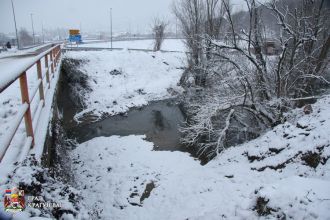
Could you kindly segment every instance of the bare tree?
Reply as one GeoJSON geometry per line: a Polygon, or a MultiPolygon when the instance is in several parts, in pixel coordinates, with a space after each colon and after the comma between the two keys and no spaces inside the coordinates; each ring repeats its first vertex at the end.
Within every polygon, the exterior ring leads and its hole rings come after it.
{"type": "Polygon", "coordinates": [[[173,7],[173,12],[179,21],[181,26],[182,32],[184,36],[186,45],[189,51],[189,55],[188,60],[190,66],[197,66],[200,64],[203,55],[202,50],[202,36],[204,31],[205,17],[205,6],[202,0],[182,0],[174,2],[173,7]]]}
{"type": "Polygon", "coordinates": [[[161,47],[165,37],[165,30],[168,24],[167,22],[162,19],[158,18],[155,18],[153,22],[153,25],[152,29],[155,41],[154,44],[154,51],[158,51],[161,50],[161,47]]]}
{"type": "Polygon", "coordinates": [[[315,81],[319,80],[327,83],[325,76],[326,71],[322,71],[329,61],[328,52],[330,44],[329,29],[325,27],[329,24],[329,9],[324,8],[325,0],[319,0],[311,2],[305,1],[298,1],[290,8],[285,6],[286,1],[282,1],[278,2],[273,0],[267,7],[273,11],[278,23],[281,27],[282,32],[279,40],[283,49],[275,69],[276,79],[277,84],[276,89],[277,97],[285,97],[292,96],[295,98],[301,98],[315,93],[315,81]]]}
{"type": "Polygon", "coordinates": [[[9,40],[9,36],[8,38],[5,34],[1,33],[0,34],[0,47],[7,43],[10,39],[9,40]]]}
{"type": "Polygon", "coordinates": [[[320,88],[329,87],[329,69],[327,68],[329,61],[328,53],[330,44],[329,31],[329,10],[324,7],[325,0],[317,0],[313,1],[297,0],[293,3],[287,0],[275,1],[261,5],[255,0],[245,0],[248,10],[248,29],[238,29],[228,0],[222,0],[222,6],[226,23],[226,36],[228,40],[224,42],[219,40],[215,35],[205,34],[207,29],[202,29],[201,39],[198,44],[203,46],[200,50],[208,55],[207,66],[202,58],[197,66],[207,73],[207,86],[203,90],[189,89],[185,98],[185,103],[189,120],[181,130],[183,135],[182,141],[187,145],[197,147],[199,153],[213,156],[221,152],[224,148],[258,136],[264,130],[283,122],[285,118],[283,113],[297,105],[297,101],[304,101],[315,97],[320,88]],[[261,10],[266,10],[274,15],[272,24],[277,23],[276,29],[280,31],[275,40],[280,46],[279,55],[269,56],[265,51],[267,41],[264,27],[261,18],[261,10]],[[202,42],[208,42],[206,50],[202,42]]]}
{"type": "Polygon", "coordinates": [[[32,37],[25,28],[21,28],[19,32],[19,35],[21,46],[25,46],[32,45],[33,43],[33,39],[32,37]]]}
{"type": "MultiPolygon", "coordinates": [[[[218,39],[220,34],[220,27],[221,29],[223,19],[222,18],[224,15],[224,10],[222,2],[219,0],[207,0],[205,1],[206,15],[205,33],[209,38],[214,39],[218,39]]],[[[206,57],[208,61],[211,57],[211,56],[210,52],[212,48],[210,40],[206,40],[206,57]]]]}

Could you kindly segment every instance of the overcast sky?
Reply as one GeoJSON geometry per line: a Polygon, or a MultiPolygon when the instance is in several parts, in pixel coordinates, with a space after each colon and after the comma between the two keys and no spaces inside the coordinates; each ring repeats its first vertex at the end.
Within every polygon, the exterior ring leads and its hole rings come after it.
{"type": "MultiPolygon", "coordinates": [[[[109,12],[111,7],[113,10],[113,26],[114,32],[129,31],[129,27],[132,32],[144,32],[149,30],[152,18],[157,16],[164,17],[170,21],[175,21],[171,12],[171,4],[173,0],[13,0],[15,9],[18,28],[24,27],[31,31],[31,21],[30,14],[33,13],[34,27],[36,32],[41,32],[42,22],[45,28],[54,28],[61,27],[70,29],[75,28],[79,29],[81,27],[83,31],[109,31],[109,12]]],[[[11,0],[0,0],[0,32],[7,33],[14,32],[14,26],[13,15],[11,5],[11,0]]],[[[238,4],[241,0],[232,0],[239,8],[238,4]]]]}

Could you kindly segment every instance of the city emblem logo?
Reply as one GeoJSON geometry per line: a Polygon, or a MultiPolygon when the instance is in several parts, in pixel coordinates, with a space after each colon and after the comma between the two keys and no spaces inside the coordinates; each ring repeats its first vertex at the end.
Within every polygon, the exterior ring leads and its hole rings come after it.
{"type": "Polygon", "coordinates": [[[20,190],[16,187],[13,187],[15,188],[5,190],[4,201],[4,205],[5,211],[10,212],[19,212],[24,210],[25,209],[25,205],[24,190],[20,190]]]}

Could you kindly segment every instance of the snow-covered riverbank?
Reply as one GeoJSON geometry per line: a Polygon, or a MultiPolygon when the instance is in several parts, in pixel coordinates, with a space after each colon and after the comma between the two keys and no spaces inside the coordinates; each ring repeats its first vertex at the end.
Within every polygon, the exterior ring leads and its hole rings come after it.
{"type": "Polygon", "coordinates": [[[276,127],[259,138],[245,144],[227,150],[205,166],[201,166],[197,160],[182,152],[164,152],[152,151],[153,144],[144,140],[142,136],[133,136],[121,137],[117,136],[96,138],[82,144],[71,153],[74,160],[74,171],[78,186],[81,191],[88,210],[103,219],[254,219],[258,217],[258,212],[266,218],[319,219],[330,219],[330,166],[328,160],[330,156],[330,141],[329,137],[330,125],[330,96],[326,96],[313,105],[314,112],[310,115],[303,115],[302,109],[298,109],[291,113],[290,121],[276,127]]]}
{"type": "Polygon", "coordinates": [[[106,113],[110,115],[114,115],[120,113],[125,112],[132,107],[145,105],[151,101],[169,98],[181,91],[181,87],[177,85],[183,71],[180,67],[183,67],[184,54],[178,53],[164,53],[158,52],[154,53],[138,52],[130,52],[126,50],[120,51],[71,52],[68,52],[64,57],[70,59],[83,60],[84,62],[79,66],[79,70],[88,76],[88,85],[92,91],[85,94],[84,101],[86,108],[75,116],[77,121],[86,114],[92,113],[95,116],[99,117],[106,113]]]}

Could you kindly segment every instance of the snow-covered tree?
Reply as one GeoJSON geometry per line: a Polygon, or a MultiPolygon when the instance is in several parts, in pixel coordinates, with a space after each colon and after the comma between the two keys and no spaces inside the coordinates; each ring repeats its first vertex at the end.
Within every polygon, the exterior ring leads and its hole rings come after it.
{"type": "Polygon", "coordinates": [[[168,24],[166,21],[159,18],[155,18],[153,22],[152,30],[154,38],[154,51],[158,51],[161,50],[161,47],[165,37],[165,30],[168,24]]]}
{"type": "Polygon", "coordinates": [[[179,22],[182,30],[182,33],[185,39],[185,43],[187,48],[189,52],[188,60],[191,67],[193,65],[197,67],[200,63],[202,58],[202,36],[204,31],[205,17],[205,6],[203,0],[182,0],[174,2],[173,7],[173,11],[179,22]]]}
{"type": "MultiPolygon", "coordinates": [[[[289,4],[287,0],[272,1],[263,5],[254,0],[245,0],[248,11],[246,11],[248,27],[239,29],[229,1],[222,0],[220,5],[225,13],[218,15],[227,22],[223,33],[213,34],[207,33],[207,29],[200,28],[201,33],[190,35],[186,34],[187,41],[194,35],[194,42],[201,53],[194,67],[187,72],[194,76],[203,74],[205,80],[202,84],[195,81],[195,86],[188,88],[185,98],[185,103],[189,118],[187,124],[182,129],[183,136],[182,141],[187,145],[197,147],[201,154],[215,155],[227,147],[256,137],[267,128],[272,127],[284,121],[284,112],[293,107],[303,104],[311,99],[320,92],[320,89],[329,85],[329,70],[326,68],[329,62],[328,52],[329,48],[329,11],[325,6],[325,0],[308,1],[297,0],[289,4]],[[260,15],[266,11],[273,16],[273,21],[266,21],[272,24],[267,29],[260,15]],[[268,33],[272,28],[275,33],[272,39],[267,38],[268,33]],[[220,39],[218,34],[223,34],[224,38],[220,39]]],[[[189,14],[186,9],[188,7],[186,1],[182,0],[180,9],[176,8],[180,13],[176,12],[181,18],[183,24],[191,24],[190,16],[181,16],[189,14]]],[[[198,13],[189,13],[193,15],[205,12],[206,5],[202,5],[198,13]]],[[[199,16],[207,21],[206,16],[199,16]]],[[[189,77],[184,78],[187,82],[189,77]]]]}
{"type": "Polygon", "coordinates": [[[26,46],[34,44],[33,43],[33,39],[32,37],[25,28],[21,28],[19,32],[20,45],[22,46],[26,46]]]}

